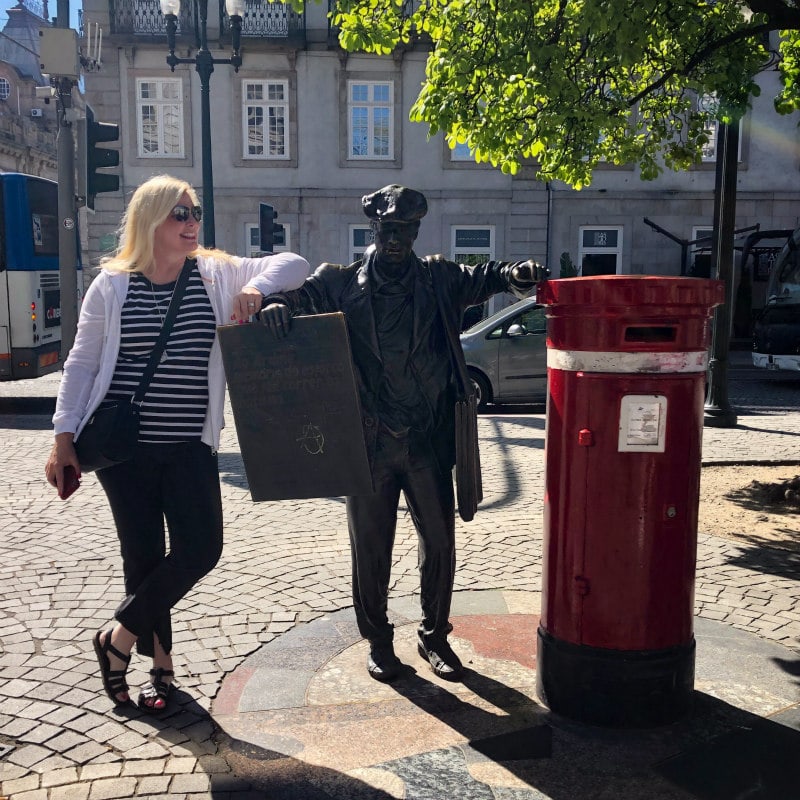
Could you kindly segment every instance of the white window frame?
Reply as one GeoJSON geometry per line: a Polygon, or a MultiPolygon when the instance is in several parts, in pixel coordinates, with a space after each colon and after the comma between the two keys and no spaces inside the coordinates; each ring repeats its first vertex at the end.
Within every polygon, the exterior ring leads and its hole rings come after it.
{"type": "Polygon", "coordinates": [[[350,263],[360,260],[366,250],[374,241],[374,234],[370,225],[358,224],[353,224],[349,226],[348,234],[349,252],[350,263]],[[366,232],[365,240],[365,244],[357,244],[355,239],[356,237],[356,232],[362,232],[366,232]]]}
{"type": "MultiPolygon", "coordinates": [[[[496,241],[496,230],[494,225],[458,225],[451,225],[450,242],[451,258],[458,263],[473,265],[495,259],[496,241]],[[489,246],[484,248],[471,248],[459,247],[457,243],[459,231],[470,231],[472,230],[486,232],[489,236],[489,246]]],[[[490,316],[509,304],[504,301],[504,294],[492,296],[487,302],[485,316],[490,316]]]]}
{"type": "Polygon", "coordinates": [[[349,79],[347,83],[348,142],[347,146],[348,160],[375,160],[388,161],[394,159],[394,81],[355,80],[349,79]],[[366,147],[366,153],[355,153],[355,110],[365,110],[367,118],[366,147]],[[376,153],[375,146],[376,114],[378,110],[386,110],[387,144],[387,153],[376,153]],[[354,100],[354,91],[355,87],[367,87],[367,100],[354,100]],[[388,87],[388,100],[375,100],[375,91],[376,87],[388,87]]]}
{"type": "Polygon", "coordinates": [[[624,231],[624,227],[619,225],[585,225],[579,227],[578,258],[578,271],[579,275],[583,275],[583,260],[585,255],[607,255],[613,253],[616,257],[615,270],[615,274],[622,274],[622,264],[624,231]],[[615,247],[608,247],[601,244],[584,246],[584,233],[594,231],[600,233],[613,230],[617,232],[617,243],[615,247]]]}
{"type": "MultiPolygon", "coordinates": [[[[716,163],[716,157],[719,126],[719,122],[715,119],[710,119],[704,130],[708,136],[709,142],[702,149],[702,154],[701,159],[703,163],[716,163]]],[[[718,103],[716,97],[712,95],[704,95],[698,98],[698,108],[701,110],[714,110],[718,103]]],[[[739,120],[739,132],[737,150],[737,162],[741,164],[742,158],[743,128],[743,118],[739,120]]]]}
{"type": "Polygon", "coordinates": [[[708,243],[699,247],[696,245],[692,245],[691,252],[693,253],[700,249],[711,249],[712,243],[713,227],[709,225],[699,225],[692,227],[691,241],[701,238],[705,238],[707,234],[709,238],[708,243]]]}
{"type": "Polygon", "coordinates": [[[138,157],[145,159],[172,159],[185,157],[184,113],[183,102],[183,91],[182,78],[142,77],[136,79],[136,101],[137,139],[138,157]],[[144,129],[143,110],[144,106],[154,106],[156,114],[156,136],[158,144],[158,152],[144,152],[144,129]],[[166,128],[164,118],[170,107],[173,107],[176,123],[177,149],[167,151],[165,142],[166,128]],[[156,98],[141,98],[141,91],[144,83],[154,84],[158,87],[156,98]],[[177,88],[176,98],[164,98],[164,88],[167,84],[177,88]]]}
{"type": "Polygon", "coordinates": [[[289,93],[290,89],[288,79],[260,79],[244,78],[241,85],[242,107],[242,157],[247,160],[288,160],[290,156],[289,93]],[[260,108],[263,113],[262,127],[264,128],[263,153],[249,153],[251,145],[250,136],[249,112],[250,108],[260,108]],[[282,148],[274,148],[269,129],[273,121],[277,121],[281,113],[280,130],[275,133],[281,138],[282,148]],[[247,95],[249,86],[262,86],[263,97],[257,100],[249,99],[247,95]],[[280,87],[283,97],[279,99],[270,98],[270,88],[280,87]]]}
{"type": "MultiPolygon", "coordinates": [[[[260,228],[259,223],[249,222],[245,224],[245,253],[247,257],[260,257],[262,252],[260,248],[260,228]]],[[[291,228],[289,224],[285,223],[281,223],[284,229],[284,236],[285,240],[283,245],[279,245],[274,248],[274,253],[291,251],[291,228]]]]}
{"type": "Polygon", "coordinates": [[[7,101],[11,94],[11,84],[9,80],[4,77],[0,77],[0,101],[7,101]]]}
{"type": "Polygon", "coordinates": [[[485,261],[493,260],[496,246],[495,229],[494,225],[451,225],[451,258],[458,263],[472,264],[481,263],[485,261]],[[463,231],[471,231],[471,230],[488,232],[489,236],[489,246],[485,248],[467,248],[457,246],[458,232],[463,231]]]}

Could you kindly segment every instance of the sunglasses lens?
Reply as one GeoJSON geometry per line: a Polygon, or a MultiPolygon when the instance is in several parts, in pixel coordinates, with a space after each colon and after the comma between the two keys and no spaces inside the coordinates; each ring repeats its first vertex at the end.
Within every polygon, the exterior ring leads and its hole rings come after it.
{"type": "Polygon", "coordinates": [[[170,215],[177,221],[181,223],[186,222],[189,218],[190,214],[198,223],[202,218],[202,208],[199,206],[190,207],[182,205],[178,205],[173,208],[170,215]]]}

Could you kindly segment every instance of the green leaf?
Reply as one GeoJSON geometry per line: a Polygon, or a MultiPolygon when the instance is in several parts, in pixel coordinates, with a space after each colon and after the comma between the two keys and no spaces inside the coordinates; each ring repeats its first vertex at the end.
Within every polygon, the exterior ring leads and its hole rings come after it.
{"type": "MultiPolygon", "coordinates": [[[[601,159],[613,164],[638,163],[642,179],[654,179],[665,169],[684,169],[700,161],[709,115],[728,122],[740,118],[760,89],[755,79],[767,59],[758,26],[776,26],[766,13],[751,14],[746,4],[731,0],[642,0],[631,4],[601,0],[421,0],[411,8],[401,0],[338,0],[335,20],[344,49],[385,54],[422,33],[430,41],[425,80],[409,114],[411,120],[427,124],[431,136],[443,130],[449,144],[467,143],[480,163],[492,163],[509,175],[534,158],[538,176],[544,180],[560,179],[577,188],[589,185],[595,168],[601,159]],[[708,95],[723,98],[718,110],[699,113],[696,99],[708,95]]],[[[800,110],[800,33],[791,30],[782,32],[780,70],[782,87],[774,102],[779,114],[800,110]]]]}

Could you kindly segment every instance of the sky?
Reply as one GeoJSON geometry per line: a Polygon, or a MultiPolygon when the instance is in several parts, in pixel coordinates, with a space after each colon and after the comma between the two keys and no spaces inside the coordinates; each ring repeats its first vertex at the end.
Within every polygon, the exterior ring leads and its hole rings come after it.
{"type": "MultiPolygon", "coordinates": [[[[78,11],[82,6],[81,0],[69,0],[70,14],[70,27],[77,30],[78,26],[78,11]]],[[[17,0],[0,0],[0,31],[5,26],[7,19],[7,10],[17,5],[17,0]]],[[[48,0],[48,12],[51,19],[56,16],[57,10],[57,0],[48,0]]],[[[41,4],[41,0],[37,1],[41,4]]]]}

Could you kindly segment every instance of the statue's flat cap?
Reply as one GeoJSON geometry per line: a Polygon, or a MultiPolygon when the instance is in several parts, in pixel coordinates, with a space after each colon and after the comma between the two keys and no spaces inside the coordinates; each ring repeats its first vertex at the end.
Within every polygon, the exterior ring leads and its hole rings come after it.
{"type": "Polygon", "coordinates": [[[393,221],[407,223],[419,221],[428,211],[426,197],[421,192],[398,185],[392,184],[362,198],[362,205],[365,215],[372,220],[381,221],[393,221]]]}

